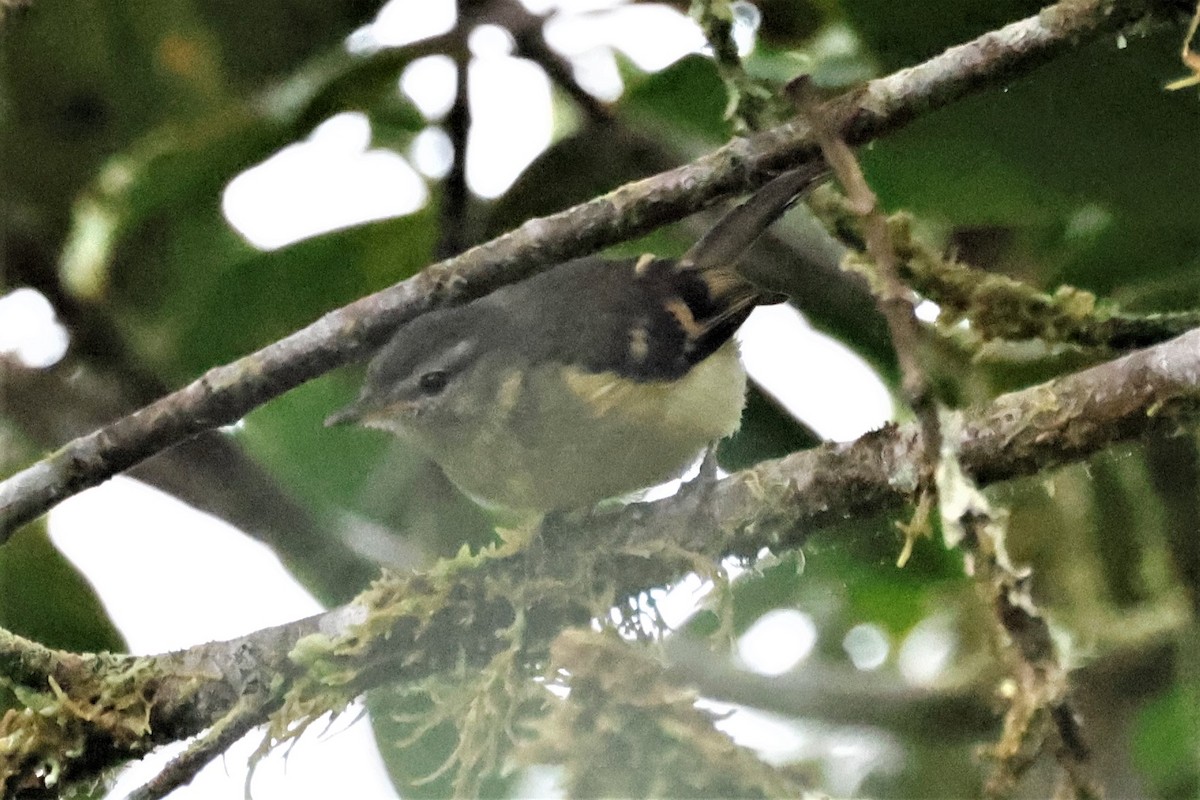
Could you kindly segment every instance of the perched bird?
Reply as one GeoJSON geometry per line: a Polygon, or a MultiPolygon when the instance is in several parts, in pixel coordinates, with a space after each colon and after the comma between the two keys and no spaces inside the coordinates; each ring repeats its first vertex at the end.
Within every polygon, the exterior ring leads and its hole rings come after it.
{"type": "Polygon", "coordinates": [[[678,476],[704,448],[738,429],[747,380],[732,336],[756,305],[781,301],[784,297],[759,289],[736,270],[736,262],[758,236],[821,176],[812,169],[781,174],[724,217],[679,260],[644,256],[617,261],[592,256],[571,261],[464,305],[428,313],[403,326],[371,362],[359,399],[326,420],[327,426],[350,421],[400,434],[438,463],[452,482],[484,506],[539,513],[585,506],[678,476]]]}

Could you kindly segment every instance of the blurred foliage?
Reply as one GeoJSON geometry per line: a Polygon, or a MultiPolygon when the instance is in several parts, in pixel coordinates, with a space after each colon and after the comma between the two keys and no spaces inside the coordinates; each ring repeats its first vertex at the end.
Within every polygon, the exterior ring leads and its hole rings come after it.
{"type": "Polygon", "coordinates": [[[119,651],[124,650],[124,641],[120,634],[108,621],[102,604],[87,580],[52,544],[43,521],[25,526],[0,552],[0,627],[55,648],[79,652],[119,651]]]}
{"type": "Polygon", "coordinates": [[[1134,760],[1146,775],[1149,787],[1155,796],[1166,798],[1179,798],[1194,797],[1200,789],[1200,776],[1195,767],[1195,743],[1200,735],[1198,728],[1196,711],[1198,698],[1194,687],[1176,687],[1145,704],[1139,716],[1132,743],[1134,760]]]}
{"type": "MultiPolygon", "coordinates": [[[[431,179],[429,204],[412,214],[321,235],[268,251],[256,250],[225,221],[220,201],[228,182],[342,112],[363,113],[372,125],[372,145],[403,153],[432,124],[396,86],[413,59],[464,45],[460,37],[358,54],[346,52],[345,38],[374,15],[380,3],[295,0],[257,3],[36,0],[0,22],[0,265],[0,292],[28,284],[48,296],[71,333],[73,353],[141,399],[267,344],[343,303],[413,274],[430,261],[440,235],[442,191],[431,179]]],[[[1156,22],[1080,46],[1038,69],[923,117],[861,152],[869,178],[887,208],[911,211],[922,236],[973,264],[1045,288],[1069,282],[1136,310],[1194,308],[1200,295],[1200,233],[1191,177],[1200,173],[1200,104],[1194,91],[1165,93],[1161,86],[1179,74],[1180,26],[1156,22]]],[[[1085,464],[995,488],[991,496],[1010,511],[1012,556],[1033,568],[1035,590],[1074,660],[1091,666],[1121,659],[1166,636],[1170,657],[1151,665],[1171,677],[1133,699],[1111,688],[1137,682],[1146,666],[1130,667],[1123,684],[1078,674],[1079,692],[1107,713],[1094,763],[1112,792],[1193,797],[1200,783],[1195,612],[1200,609],[1199,462],[1193,436],[1126,447],[1085,464]]],[[[715,603],[684,625],[686,635],[740,634],[773,608],[800,608],[817,626],[816,654],[837,671],[856,673],[843,644],[846,632],[863,623],[881,631],[888,648],[877,683],[912,689],[899,656],[908,641],[936,621],[954,654],[928,691],[968,688],[988,699],[1002,674],[992,648],[991,622],[956,553],[922,540],[904,571],[894,567],[899,541],[888,519],[852,520],[735,582],[728,620],[715,603]]],[[[367,432],[322,429],[321,418],[353,396],[361,371],[351,368],[313,382],[251,413],[232,435],[246,458],[260,465],[335,538],[384,562],[412,566],[494,535],[488,518],[412,451],[367,432]]],[[[569,91],[556,94],[557,118],[574,121],[500,198],[451,211],[479,240],[683,161],[729,140],[725,90],[709,60],[694,54],[650,75],[617,54],[624,92],[601,116],[572,104],[569,91]]],[[[759,47],[745,62],[751,75],[776,85],[804,70],[831,91],[919,61],[959,42],[1036,11],[1042,2],[763,0],[759,47]]],[[[77,650],[119,648],[121,639],[87,584],[35,524],[0,550],[0,625],[52,645],[77,650]]],[[[831,791],[897,797],[958,797],[978,792],[981,772],[970,744],[892,735],[902,757],[834,774],[836,731],[886,730],[889,723],[862,697],[859,720],[828,723],[803,757],[825,765],[831,791]]],[[[979,401],[1003,387],[1022,386],[1105,355],[1073,351],[1026,359],[977,359],[955,342],[932,335],[928,347],[940,393],[953,404],[979,401]]],[[[390,773],[405,795],[443,796],[451,788],[445,776],[423,785],[455,747],[453,729],[444,723],[411,747],[396,747],[423,698],[381,688],[369,700],[390,773]]],[[[742,433],[721,447],[722,466],[734,469],[815,444],[806,424],[757,391],[751,394],[742,433]]],[[[833,303],[835,276],[801,309],[893,379],[880,335],[853,304],[833,303]]],[[[695,232],[679,225],[614,249],[623,253],[681,253],[695,232]]],[[[1035,772],[1023,792],[1048,796],[1050,775],[1035,772]]],[[[504,775],[485,786],[502,795],[520,781],[504,775]]],[[[813,738],[811,720],[789,720],[790,731],[813,738]]],[[[322,570],[317,556],[297,573],[322,570]]]]}

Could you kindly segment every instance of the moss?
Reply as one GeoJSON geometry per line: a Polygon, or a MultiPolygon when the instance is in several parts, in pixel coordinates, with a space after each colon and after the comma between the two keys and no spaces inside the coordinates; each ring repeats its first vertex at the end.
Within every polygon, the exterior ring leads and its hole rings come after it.
{"type": "MultiPolygon", "coordinates": [[[[938,328],[947,332],[964,319],[970,323],[970,339],[976,348],[989,342],[1038,340],[1047,347],[1057,344],[1076,347],[1124,349],[1146,346],[1176,336],[1200,324],[1200,314],[1193,312],[1161,314],[1130,314],[1111,304],[1101,303],[1092,292],[1064,285],[1049,293],[1006,276],[987,272],[947,257],[914,235],[912,217],[902,212],[889,217],[889,229],[902,280],[918,294],[940,305],[938,328]]],[[[861,221],[841,194],[827,186],[813,193],[811,205],[826,227],[853,248],[843,267],[865,275],[878,295],[872,264],[862,253],[861,221]]]]}
{"type": "Polygon", "coordinates": [[[393,746],[409,747],[429,733],[453,725],[458,741],[444,763],[421,783],[450,774],[456,794],[474,796],[486,779],[504,771],[520,729],[543,714],[550,697],[538,680],[549,657],[546,644],[562,627],[608,618],[613,607],[621,608],[620,626],[633,638],[656,638],[663,631],[653,609],[636,601],[620,602],[628,593],[624,580],[635,580],[638,570],[667,561],[718,579],[710,557],[650,539],[631,543],[614,552],[588,546],[546,546],[548,538],[579,535],[570,519],[549,519],[522,547],[507,544],[472,554],[465,549],[420,575],[385,574],[353,602],[365,616],[344,635],[311,634],[299,640],[288,655],[297,672],[271,722],[259,756],[272,746],[296,738],[325,714],[340,715],[365,687],[381,684],[380,675],[403,696],[425,695],[429,701],[409,705],[421,710],[401,721],[411,733],[393,746]]]}
{"type": "Polygon", "coordinates": [[[799,777],[766,764],[713,727],[717,716],[696,707],[697,693],[671,682],[662,664],[644,650],[618,637],[613,631],[600,632],[576,629],[563,632],[552,645],[552,664],[570,687],[570,698],[557,702],[552,712],[535,727],[537,735],[520,750],[525,762],[561,764],[567,796],[779,797],[806,797],[799,777]]]}
{"type": "Polygon", "coordinates": [[[3,684],[13,691],[25,708],[9,710],[0,720],[0,794],[7,796],[19,791],[56,787],[76,773],[85,773],[89,760],[115,750],[134,755],[144,751],[150,731],[157,679],[150,659],[119,660],[102,654],[86,657],[72,666],[70,683],[62,683],[51,676],[44,689],[35,689],[6,680],[3,684]]]}

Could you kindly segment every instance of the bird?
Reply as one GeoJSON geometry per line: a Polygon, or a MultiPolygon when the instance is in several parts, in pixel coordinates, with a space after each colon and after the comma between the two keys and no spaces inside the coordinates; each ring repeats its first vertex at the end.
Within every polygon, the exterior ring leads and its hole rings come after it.
{"type": "Polygon", "coordinates": [[[702,451],[738,429],[748,382],[733,335],[754,307],[787,299],[748,280],[736,264],[753,242],[822,177],[816,170],[801,168],[780,174],[729,212],[678,260],[648,254],[619,260],[595,256],[574,259],[462,305],[431,311],[402,326],[370,362],[361,392],[355,402],[326,418],[326,426],[352,422],[400,435],[433,460],[462,492],[487,508],[534,515],[581,508],[680,476],[702,451]]]}

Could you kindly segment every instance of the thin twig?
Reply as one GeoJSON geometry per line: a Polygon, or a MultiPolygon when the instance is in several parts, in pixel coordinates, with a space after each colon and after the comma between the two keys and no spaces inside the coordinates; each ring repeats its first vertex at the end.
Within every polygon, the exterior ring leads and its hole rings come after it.
{"type": "Polygon", "coordinates": [[[543,18],[530,12],[516,0],[507,0],[501,4],[505,24],[514,36],[517,54],[535,63],[542,68],[554,85],[559,87],[591,121],[606,124],[614,122],[615,118],[611,107],[586,90],[575,77],[574,68],[570,61],[551,48],[545,37],[543,18]]]}
{"type": "Polygon", "coordinates": [[[867,253],[875,267],[878,306],[886,321],[901,372],[902,390],[920,425],[922,449],[919,465],[921,494],[916,518],[904,527],[905,543],[896,563],[901,567],[908,561],[916,537],[929,530],[928,514],[937,504],[937,477],[942,446],[942,438],[938,416],[939,410],[919,356],[920,324],[915,314],[911,290],[901,281],[887,219],[865,178],[858,160],[843,138],[833,129],[816,104],[812,86],[806,77],[789,83],[788,93],[801,112],[809,121],[825,158],[845,191],[849,205],[861,221],[867,253]]]}
{"type": "Polygon", "coordinates": [[[247,696],[242,698],[234,709],[216,723],[208,733],[161,769],[154,777],[128,795],[125,800],[160,800],[178,788],[191,782],[201,770],[249,732],[264,722],[273,706],[268,696],[247,696]]]}
{"type": "Polygon", "coordinates": [[[1098,793],[1088,773],[1090,752],[1069,699],[1068,671],[1054,643],[1048,623],[1030,595],[1030,571],[1014,568],[1005,550],[1006,527],[1004,513],[995,511],[974,485],[956,486],[955,491],[967,497],[958,516],[946,523],[961,527],[963,549],[968,553],[968,567],[977,588],[993,612],[1002,652],[1008,657],[1013,672],[1001,694],[1006,707],[999,741],[984,748],[993,768],[985,784],[985,795],[994,798],[1007,797],[1030,767],[1043,755],[1055,732],[1060,745],[1055,752],[1072,798],[1093,797],[1098,793]]]}
{"type": "Polygon", "coordinates": [[[728,99],[725,117],[732,121],[735,131],[741,133],[762,129],[781,118],[782,104],[771,90],[756,81],[746,72],[733,34],[735,22],[733,4],[730,0],[693,0],[689,13],[700,27],[710,48],[717,71],[725,85],[728,99]]]}
{"type": "Polygon", "coordinates": [[[469,86],[470,56],[465,52],[458,52],[455,57],[456,85],[455,97],[445,122],[453,151],[450,169],[442,182],[439,212],[439,239],[434,256],[441,261],[464,251],[472,239],[469,222],[470,194],[467,183],[466,171],[468,142],[471,125],[469,86]]]}
{"type": "MultiPolygon", "coordinates": [[[[1100,301],[1092,292],[1070,285],[1059,285],[1052,294],[1006,275],[988,271],[946,256],[941,250],[923,241],[914,231],[910,216],[902,210],[888,219],[893,248],[899,260],[897,266],[903,282],[921,296],[940,306],[938,326],[949,327],[964,319],[971,321],[969,338],[983,342],[1039,339],[1049,345],[1062,344],[1085,348],[1125,350],[1148,346],[1172,338],[1200,325],[1200,310],[1142,313],[1123,311],[1115,303],[1100,301]]],[[[844,244],[843,264],[855,272],[861,257],[862,235],[856,229],[861,226],[847,199],[834,191],[814,194],[810,205],[827,228],[851,240],[844,244]]]]}
{"type": "Polygon", "coordinates": [[[1190,76],[1167,83],[1165,88],[1172,91],[1190,87],[1200,84],[1200,55],[1191,48],[1198,29],[1200,29],[1200,2],[1198,2],[1184,38],[1180,57],[1182,62],[1191,72],[1190,76]]]}

